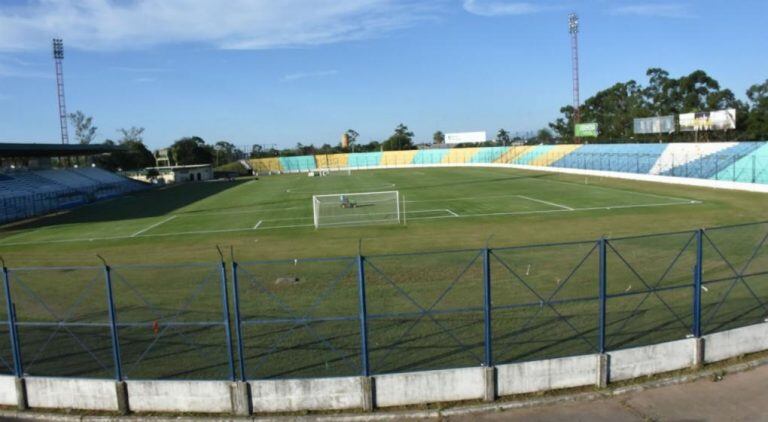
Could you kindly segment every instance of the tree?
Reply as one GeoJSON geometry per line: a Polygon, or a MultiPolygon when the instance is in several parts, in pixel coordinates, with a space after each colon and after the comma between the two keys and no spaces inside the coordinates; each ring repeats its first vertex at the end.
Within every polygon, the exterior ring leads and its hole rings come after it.
{"type": "Polygon", "coordinates": [[[81,111],[79,110],[74,113],[70,113],[68,117],[75,128],[75,136],[80,144],[90,144],[94,139],[98,128],[93,125],[93,119],[91,116],[87,116],[81,111]]]}
{"type": "Polygon", "coordinates": [[[439,130],[433,134],[433,140],[434,144],[444,144],[445,140],[445,136],[443,132],[439,130]]]}
{"type": "Polygon", "coordinates": [[[216,162],[217,167],[221,165],[233,162],[245,156],[245,153],[231,143],[227,141],[218,141],[214,146],[216,162]]]}
{"type": "Polygon", "coordinates": [[[214,152],[212,147],[205,144],[205,142],[201,137],[194,136],[179,139],[170,147],[173,158],[176,165],[212,164],[214,160],[214,152]]]}
{"type": "Polygon", "coordinates": [[[748,100],[748,115],[746,119],[746,125],[745,135],[750,139],[756,140],[768,138],[768,78],[763,83],[753,85],[748,89],[746,93],[748,100]]]}
{"type": "Polygon", "coordinates": [[[408,128],[408,127],[401,123],[396,128],[393,135],[384,142],[382,144],[383,150],[405,150],[414,149],[413,142],[413,138],[414,134],[408,128]]]}
{"type": "Polygon", "coordinates": [[[124,128],[118,129],[118,132],[122,134],[122,138],[120,142],[121,143],[129,141],[134,141],[143,142],[143,138],[142,136],[145,129],[142,127],[138,127],[132,126],[131,128],[127,129],[124,128]]]}
{"type": "Polygon", "coordinates": [[[359,136],[359,133],[352,129],[350,129],[345,132],[349,143],[349,147],[352,148],[359,136]]]}
{"type": "Polygon", "coordinates": [[[509,133],[504,129],[502,127],[497,133],[496,138],[496,142],[501,145],[504,146],[508,145],[511,141],[509,133]]]}
{"type": "Polygon", "coordinates": [[[546,144],[552,143],[554,139],[553,135],[550,131],[550,130],[546,128],[542,128],[537,132],[536,139],[539,143],[546,144]]]}

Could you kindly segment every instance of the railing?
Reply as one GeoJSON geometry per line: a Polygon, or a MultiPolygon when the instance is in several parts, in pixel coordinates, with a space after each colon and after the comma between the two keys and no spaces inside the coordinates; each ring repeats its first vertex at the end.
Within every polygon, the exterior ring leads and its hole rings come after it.
{"type": "Polygon", "coordinates": [[[197,379],[242,380],[369,375],[456,367],[483,366],[604,352],[703,335],[762,322],[768,314],[768,221],[727,227],[611,239],[502,248],[490,248],[387,255],[357,255],[348,257],[170,265],[2,268],[4,298],[0,310],[6,317],[0,324],[0,371],[5,374],[126,379],[197,379]]]}

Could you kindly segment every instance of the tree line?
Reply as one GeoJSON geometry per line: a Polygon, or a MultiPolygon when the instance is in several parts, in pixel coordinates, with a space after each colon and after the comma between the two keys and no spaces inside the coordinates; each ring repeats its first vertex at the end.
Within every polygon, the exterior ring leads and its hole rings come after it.
{"type": "MultiPolygon", "coordinates": [[[[646,73],[648,81],[644,86],[634,80],[619,82],[585,100],[579,109],[581,122],[597,122],[600,130],[597,140],[618,142],[635,141],[657,141],[676,142],[693,141],[695,134],[691,132],[677,132],[662,134],[634,135],[633,130],[633,119],[639,118],[718,110],[732,108],[736,110],[736,130],[700,132],[697,140],[758,140],[768,138],[768,80],[751,86],[746,92],[746,101],[738,99],[730,89],[723,88],[719,82],[702,70],[698,70],[678,78],[671,77],[668,71],[658,68],[649,68],[646,73]]],[[[574,142],[574,106],[568,105],[559,109],[562,116],[548,125],[562,142],[574,142]]]]}
{"type": "MultiPolygon", "coordinates": [[[[723,88],[719,82],[700,69],[675,79],[664,69],[652,68],[647,70],[647,84],[643,85],[633,80],[617,83],[585,100],[579,109],[581,122],[597,122],[599,127],[599,135],[595,142],[656,142],[660,140],[668,142],[693,141],[694,134],[690,132],[676,132],[665,134],[635,135],[633,131],[633,119],[734,108],[737,116],[736,130],[703,132],[698,134],[698,140],[768,140],[768,80],[751,86],[746,92],[746,100],[739,100],[730,89],[723,88]]],[[[227,141],[208,144],[198,136],[183,137],[175,141],[168,149],[171,165],[205,164],[222,165],[246,158],[401,150],[412,150],[418,147],[414,142],[414,133],[401,122],[389,137],[381,141],[359,142],[359,133],[351,128],[345,134],[350,144],[346,147],[325,143],[318,147],[313,144],[297,143],[295,147],[279,149],[275,146],[254,145],[247,151],[227,141]]],[[[104,144],[121,146],[123,150],[95,158],[99,166],[113,170],[139,169],[156,166],[155,156],[145,145],[143,139],[144,128],[133,127],[126,129],[118,129],[119,137],[115,140],[107,139],[104,144]]],[[[460,144],[451,146],[455,148],[482,146],[504,146],[522,144],[578,143],[574,136],[574,107],[568,104],[560,109],[561,116],[531,136],[513,136],[505,129],[499,129],[494,138],[482,144],[460,144]]],[[[93,143],[98,129],[91,118],[80,110],[68,116],[75,129],[75,138],[82,144],[93,143]]],[[[432,144],[439,146],[445,143],[445,134],[439,130],[432,135],[432,144]]]]}

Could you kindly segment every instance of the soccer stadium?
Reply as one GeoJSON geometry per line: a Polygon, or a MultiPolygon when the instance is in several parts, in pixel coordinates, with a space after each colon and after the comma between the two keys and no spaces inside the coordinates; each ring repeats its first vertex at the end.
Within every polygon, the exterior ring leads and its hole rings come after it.
{"type": "MultiPolygon", "coordinates": [[[[123,141],[68,143],[68,119],[87,137],[90,119],[64,111],[61,38],[53,41],[62,142],[0,142],[0,418],[15,409],[49,415],[167,417],[329,416],[441,419],[452,412],[500,411],[504,405],[524,407],[542,396],[565,401],[590,392],[606,397],[650,384],[719,376],[731,365],[763,365],[768,339],[768,141],[747,138],[751,131],[733,132],[760,119],[735,118],[744,109],[727,106],[666,114],[637,113],[611,129],[593,97],[582,105],[577,92],[566,124],[513,139],[502,128],[494,141],[483,132],[434,133],[433,142],[418,142],[402,123],[387,141],[355,144],[356,132],[347,130],[338,146],[237,147],[224,141],[213,146],[194,136],[150,152],[141,139],[143,128],[122,129],[123,141]],[[613,139],[608,130],[632,133],[631,139],[613,139]]],[[[576,63],[577,16],[568,16],[576,63]]],[[[284,78],[284,82],[311,78],[303,73],[284,78]]]]}

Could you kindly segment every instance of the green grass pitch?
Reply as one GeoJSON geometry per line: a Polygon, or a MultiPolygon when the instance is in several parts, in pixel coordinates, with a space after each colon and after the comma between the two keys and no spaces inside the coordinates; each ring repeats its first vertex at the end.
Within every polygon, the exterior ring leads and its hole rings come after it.
{"type": "MultiPolygon", "coordinates": [[[[476,168],[417,169],[362,171],[319,178],[298,174],[167,187],[99,203],[27,223],[3,227],[0,233],[0,253],[9,267],[58,266],[47,271],[17,270],[11,280],[19,318],[23,353],[32,374],[110,376],[111,360],[99,255],[113,266],[124,366],[128,378],[221,378],[226,376],[226,351],[221,311],[217,244],[233,251],[238,262],[248,378],[351,375],[359,373],[360,355],[356,265],[353,258],[362,244],[367,282],[371,368],[375,373],[478,365],[483,352],[482,257],[479,250],[487,244],[496,249],[491,257],[494,358],[499,363],[594,352],[596,337],[597,293],[595,240],[766,220],[765,196],[760,194],[506,169],[476,168]],[[313,228],[311,195],[399,190],[407,224],[313,228]],[[67,321],[68,331],[34,325],[43,321],[67,321]],[[553,242],[569,243],[547,247],[520,247],[553,242]],[[400,253],[459,250],[404,256],[400,253]],[[77,270],[68,266],[96,266],[77,270]]],[[[608,347],[618,348],[686,337],[691,322],[691,268],[696,259],[689,232],[644,238],[616,240],[608,252],[608,347]]],[[[715,330],[759,319],[764,311],[741,285],[732,289],[725,306],[717,306],[733,277],[729,265],[710,248],[705,256],[708,281],[704,300],[707,330],[715,330]]],[[[765,232],[764,225],[709,233],[734,266],[748,261],[765,232]]],[[[768,254],[761,250],[753,261],[768,268],[768,254]]],[[[764,282],[752,290],[765,301],[768,288],[764,282]]]]}

